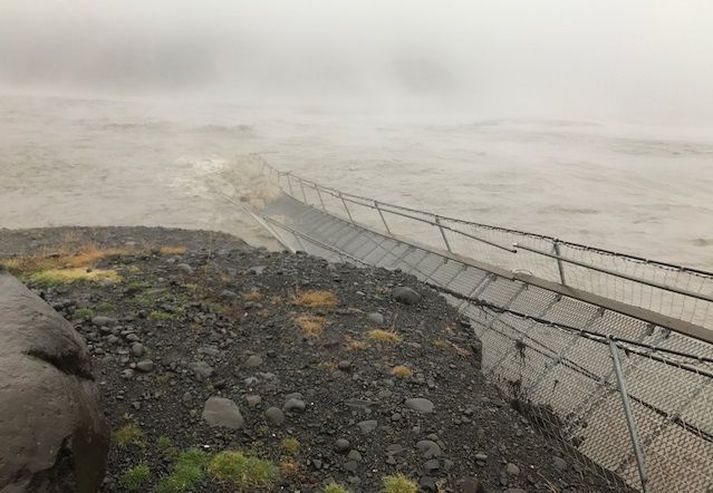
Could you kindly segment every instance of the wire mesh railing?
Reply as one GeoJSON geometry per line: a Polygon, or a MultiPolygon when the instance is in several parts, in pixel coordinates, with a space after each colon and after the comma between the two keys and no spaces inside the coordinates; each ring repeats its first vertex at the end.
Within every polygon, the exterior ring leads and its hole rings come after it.
{"type": "Polygon", "coordinates": [[[507,270],[528,273],[535,277],[615,300],[709,329],[713,330],[713,273],[605,250],[562,240],[557,238],[463,220],[392,204],[330,188],[288,173],[278,171],[265,162],[264,169],[292,197],[304,203],[353,222],[371,227],[390,235],[413,238],[430,246],[475,259],[507,270]]]}
{"type": "MultiPolygon", "coordinates": [[[[287,193],[259,214],[285,245],[333,260],[405,270],[441,292],[471,322],[479,348],[483,371],[523,414],[543,432],[558,440],[564,453],[558,466],[593,472],[598,481],[590,491],[634,489],[655,492],[686,491],[713,492],[713,346],[706,336],[695,338],[685,334],[692,325],[659,315],[652,304],[634,309],[619,297],[618,287],[609,287],[609,297],[592,297],[569,289],[574,262],[566,263],[562,282],[559,261],[579,259],[564,242],[555,258],[522,249],[526,237],[528,249],[545,251],[554,239],[496,228],[478,227],[460,232],[442,217],[354,197],[267,169],[287,193]],[[540,270],[526,269],[552,276],[545,281],[539,278],[496,267],[525,264],[505,264],[524,252],[542,263],[540,270]],[[510,246],[514,234],[520,236],[519,249],[510,246]]],[[[588,262],[600,270],[590,269],[611,282],[636,282],[650,289],[667,290],[671,282],[676,296],[688,296],[686,284],[675,284],[670,278],[640,277],[625,268],[594,262],[608,253],[599,250],[588,262]]],[[[663,272],[667,267],[690,276],[697,271],[644,261],[663,272]]],[[[622,262],[636,262],[633,256],[622,262]]]]}

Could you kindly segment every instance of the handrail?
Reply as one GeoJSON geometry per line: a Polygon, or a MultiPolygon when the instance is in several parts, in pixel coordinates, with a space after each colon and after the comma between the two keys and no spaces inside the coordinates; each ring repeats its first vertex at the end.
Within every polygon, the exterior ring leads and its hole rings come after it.
{"type": "Polygon", "coordinates": [[[513,245],[519,249],[525,250],[582,267],[593,270],[624,279],[664,290],[673,292],[694,298],[709,302],[713,302],[713,297],[668,285],[635,277],[605,268],[596,266],[541,250],[516,243],[513,245]]]}
{"type": "MultiPolygon", "coordinates": [[[[705,277],[713,280],[713,272],[666,262],[623,253],[564,240],[552,236],[482,223],[475,222],[453,217],[436,214],[431,212],[381,201],[379,200],[379,204],[389,208],[427,215],[462,224],[540,239],[558,242],[562,245],[584,250],[619,257],[631,261],[648,264],[705,277]]],[[[342,192],[334,188],[323,185],[311,180],[295,175],[291,172],[285,172],[278,170],[268,163],[264,164],[278,174],[278,181],[280,176],[290,176],[327,192],[341,193],[343,197],[349,197],[373,203],[375,199],[347,192],[342,192]]],[[[386,209],[381,209],[388,212],[395,213],[386,209]]],[[[464,233],[454,229],[453,231],[464,233]]]]}

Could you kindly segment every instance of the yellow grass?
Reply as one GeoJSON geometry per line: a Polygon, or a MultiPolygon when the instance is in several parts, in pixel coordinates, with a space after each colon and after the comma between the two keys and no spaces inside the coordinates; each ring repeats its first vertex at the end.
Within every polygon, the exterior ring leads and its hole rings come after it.
{"type": "Polygon", "coordinates": [[[107,281],[118,282],[122,279],[115,270],[108,270],[96,269],[88,271],[86,268],[70,268],[68,269],[51,269],[35,272],[28,277],[30,281],[38,284],[51,285],[64,284],[82,281],[96,282],[101,281],[107,281]]]}
{"type": "Polygon", "coordinates": [[[10,258],[0,259],[0,263],[13,273],[20,275],[30,275],[42,271],[83,268],[95,265],[99,261],[105,258],[113,256],[128,255],[135,251],[128,247],[114,247],[100,248],[91,244],[87,244],[74,251],[68,251],[62,248],[54,252],[46,251],[42,253],[10,258]]]}
{"type": "Polygon", "coordinates": [[[465,357],[469,357],[472,353],[468,350],[463,348],[452,342],[442,339],[437,339],[433,341],[433,345],[438,348],[443,349],[449,349],[453,351],[460,356],[465,357]]]}
{"type": "Polygon", "coordinates": [[[397,378],[404,379],[410,378],[413,374],[412,370],[408,367],[404,365],[398,365],[393,367],[391,371],[392,376],[397,378]]]}
{"type": "Polygon", "coordinates": [[[369,345],[365,342],[348,338],[346,344],[347,349],[353,351],[363,350],[367,348],[368,346],[369,345]]]}
{"type": "Polygon", "coordinates": [[[308,290],[298,292],[291,300],[292,304],[305,307],[314,308],[329,308],[335,306],[337,303],[337,298],[334,292],[322,290],[308,290]]]}
{"type": "Polygon", "coordinates": [[[295,320],[296,325],[302,330],[305,335],[312,337],[318,337],[322,332],[326,324],[326,318],[322,316],[316,316],[304,314],[296,317],[295,320]]]}
{"type": "Polygon", "coordinates": [[[368,332],[367,335],[368,339],[377,341],[381,342],[394,343],[399,342],[402,338],[394,331],[389,331],[381,329],[375,329],[368,332]]]}
{"type": "Polygon", "coordinates": [[[263,294],[256,290],[243,294],[243,298],[245,301],[256,302],[260,301],[264,298],[263,294]]]}
{"type": "Polygon", "coordinates": [[[174,246],[166,246],[160,247],[160,255],[181,255],[185,254],[186,250],[187,250],[185,246],[176,245],[174,246]]]}
{"type": "Polygon", "coordinates": [[[294,461],[289,459],[285,459],[280,462],[280,472],[282,476],[292,476],[298,472],[298,464],[294,461]]]}

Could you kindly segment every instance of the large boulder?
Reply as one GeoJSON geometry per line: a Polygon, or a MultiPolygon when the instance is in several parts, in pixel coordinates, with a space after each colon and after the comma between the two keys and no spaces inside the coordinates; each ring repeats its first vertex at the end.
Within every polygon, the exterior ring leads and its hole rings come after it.
{"type": "Polygon", "coordinates": [[[98,389],[91,372],[90,357],[83,340],[61,316],[14,278],[0,271],[0,493],[31,492],[75,492],[86,493],[97,491],[104,478],[109,441],[109,431],[100,406],[98,389]]]}

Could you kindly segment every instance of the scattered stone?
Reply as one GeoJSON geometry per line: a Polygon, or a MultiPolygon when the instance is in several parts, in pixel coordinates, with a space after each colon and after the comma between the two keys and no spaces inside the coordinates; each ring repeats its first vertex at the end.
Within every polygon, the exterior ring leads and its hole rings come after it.
{"type": "Polygon", "coordinates": [[[244,424],[244,420],[239,408],[235,402],[226,398],[213,396],[209,398],[205,403],[201,418],[211,427],[223,427],[233,429],[241,429],[244,424]]]}
{"type": "Polygon", "coordinates": [[[367,315],[367,319],[373,324],[380,327],[384,326],[385,322],[385,318],[384,317],[381,313],[377,312],[372,312],[367,315]]]}
{"type": "Polygon", "coordinates": [[[145,347],[140,343],[136,342],[131,345],[131,350],[132,354],[136,357],[141,357],[145,352],[145,347]]]}
{"type": "Polygon", "coordinates": [[[476,478],[469,477],[462,480],[462,493],[485,493],[485,489],[482,483],[476,478]]]}
{"type": "Polygon", "coordinates": [[[508,463],[506,466],[506,473],[511,476],[518,476],[520,473],[520,469],[517,465],[512,463],[508,463]]]}
{"type": "Polygon", "coordinates": [[[261,357],[257,355],[252,355],[246,360],[245,365],[250,368],[254,368],[261,365],[263,361],[261,357]]]}
{"type": "Polygon", "coordinates": [[[375,430],[377,428],[378,424],[376,420],[368,420],[357,423],[357,424],[362,434],[368,434],[375,430]]]}
{"type": "Polygon", "coordinates": [[[351,449],[347,455],[349,459],[357,462],[361,462],[362,460],[362,456],[360,452],[355,449],[351,449]]]}
{"type": "Polygon", "coordinates": [[[121,373],[121,377],[124,379],[130,379],[134,377],[135,373],[136,372],[132,369],[123,369],[121,373]]]}
{"type": "Polygon", "coordinates": [[[426,474],[431,475],[438,471],[440,469],[440,465],[438,460],[436,459],[431,459],[424,464],[424,470],[426,474]]]}
{"type": "Polygon", "coordinates": [[[337,366],[339,370],[346,372],[350,371],[352,366],[350,361],[346,360],[342,360],[341,362],[340,360],[337,366]]]}
{"type": "Polygon", "coordinates": [[[285,416],[282,410],[276,407],[269,407],[265,412],[265,417],[268,422],[274,426],[278,426],[284,423],[285,419],[285,416]]]}
{"type": "Polygon", "coordinates": [[[189,265],[185,263],[181,263],[176,265],[176,269],[185,274],[189,275],[193,273],[193,268],[189,265]]]}
{"type": "Polygon", "coordinates": [[[205,380],[209,378],[214,374],[214,368],[207,363],[203,361],[195,361],[191,367],[197,380],[201,381],[205,380]]]}
{"type": "Polygon", "coordinates": [[[113,318],[105,316],[94,316],[91,320],[94,325],[100,327],[104,327],[116,325],[117,320],[113,318]]]}
{"type": "Polygon", "coordinates": [[[306,407],[305,402],[299,398],[294,397],[286,400],[285,404],[283,406],[283,410],[287,412],[292,413],[298,412],[300,413],[304,411],[306,407]]]}
{"type": "Polygon", "coordinates": [[[436,442],[429,440],[421,440],[416,444],[417,449],[422,452],[425,458],[432,458],[441,456],[442,452],[441,448],[436,442]]]}
{"type": "Polygon", "coordinates": [[[405,406],[412,410],[423,414],[432,413],[434,409],[434,404],[430,400],[423,398],[413,398],[405,400],[405,406]]]}
{"type": "Polygon", "coordinates": [[[418,303],[421,299],[421,295],[417,292],[411,288],[402,286],[394,289],[392,293],[395,299],[400,302],[406,304],[410,305],[414,305],[418,303]]]}
{"type": "Polygon", "coordinates": [[[568,467],[568,463],[563,459],[557,456],[553,456],[553,464],[556,469],[561,472],[567,471],[568,467]]]}
{"type": "Polygon", "coordinates": [[[245,398],[250,408],[254,408],[255,407],[261,403],[262,399],[260,395],[250,394],[251,395],[246,395],[245,398]]]}
{"type": "Polygon", "coordinates": [[[154,367],[154,362],[151,360],[143,360],[137,363],[136,364],[136,369],[142,372],[149,372],[153,371],[154,367]]]}
{"type": "Polygon", "coordinates": [[[335,450],[340,453],[346,453],[350,448],[350,443],[347,439],[340,438],[335,441],[334,446],[335,450]]]}

